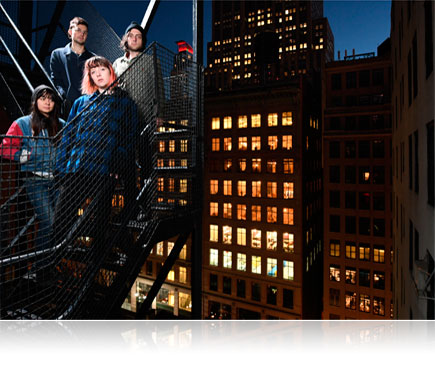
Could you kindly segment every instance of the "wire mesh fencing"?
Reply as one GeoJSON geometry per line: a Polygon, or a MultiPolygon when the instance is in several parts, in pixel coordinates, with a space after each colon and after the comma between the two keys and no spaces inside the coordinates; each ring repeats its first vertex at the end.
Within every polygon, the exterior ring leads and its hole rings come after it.
{"type": "Polygon", "coordinates": [[[198,168],[202,166],[199,140],[202,96],[202,73],[187,54],[176,54],[154,43],[132,62],[128,69],[105,92],[88,97],[78,113],[70,119],[56,137],[1,136],[0,269],[0,318],[33,319],[87,317],[97,287],[109,296],[112,284],[132,275],[131,271],[144,256],[138,238],[142,234],[152,234],[158,220],[170,218],[187,218],[200,207],[200,200],[195,198],[202,183],[196,176],[198,168]]]}

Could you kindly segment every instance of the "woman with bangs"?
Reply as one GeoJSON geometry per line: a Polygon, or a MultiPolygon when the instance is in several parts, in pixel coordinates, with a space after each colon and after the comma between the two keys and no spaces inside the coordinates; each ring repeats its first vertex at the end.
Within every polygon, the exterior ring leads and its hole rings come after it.
{"type": "Polygon", "coordinates": [[[78,211],[88,199],[92,199],[94,222],[92,232],[88,236],[94,236],[94,247],[98,238],[103,238],[111,208],[111,204],[114,188],[119,176],[123,179],[126,189],[135,190],[135,176],[134,145],[137,121],[137,109],[134,103],[123,90],[116,86],[116,76],[111,63],[105,58],[98,55],[86,60],[82,84],[82,91],[83,95],[74,102],[63,134],[56,166],[62,187],[55,213],[55,236],[57,244],[61,243],[67,236],[78,216],[78,211]]]}

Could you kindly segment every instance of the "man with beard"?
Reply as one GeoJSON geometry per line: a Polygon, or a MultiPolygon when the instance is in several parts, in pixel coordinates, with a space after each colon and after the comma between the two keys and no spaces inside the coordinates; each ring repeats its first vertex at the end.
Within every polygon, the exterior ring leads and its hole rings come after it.
{"type": "Polygon", "coordinates": [[[68,33],[71,42],[62,48],[55,49],[51,54],[50,63],[51,77],[57,89],[64,100],[64,116],[67,117],[73,102],[81,95],[81,88],[84,64],[86,60],[94,56],[94,54],[86,49],[85,45],[88,35],[88,24],[86,20],[80,17],[74,17],[70,22],[68,33]]]}

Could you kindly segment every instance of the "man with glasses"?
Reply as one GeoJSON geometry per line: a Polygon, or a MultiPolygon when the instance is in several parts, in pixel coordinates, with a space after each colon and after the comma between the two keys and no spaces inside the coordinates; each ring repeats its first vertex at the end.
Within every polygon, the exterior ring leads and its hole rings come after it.
{"type": "Polygon", "coordinates": [[[62,48],[55,49],[51,54],[50,63],[51,77],[57,89],[64,100],[64,116],[68,116],[72,104],[77,98],[81,96],[81,86],[85,61],[95,55],[86,49],[85,45],[88,35],[88,24],[86,20],[80,17],[74,17],[70,22],[68,33],[71,42],[62,48]]]}

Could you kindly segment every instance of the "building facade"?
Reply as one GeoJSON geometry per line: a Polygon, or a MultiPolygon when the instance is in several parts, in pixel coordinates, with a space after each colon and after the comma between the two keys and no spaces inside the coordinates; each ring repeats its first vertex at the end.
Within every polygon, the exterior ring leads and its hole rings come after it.
{"type": "Polygon", "coordinates": [[[392,2],[391,19],[391,30],[393,73],[393,138],[392,147],[393,161],[393,206],[394,210],[393,239],[395,254],[394,270],[395,274],[394,301],[395,305],[395,319],[434,319],[434,259],[435,255],[434,183],[434,52],[433,44],[434,36],[434,1],[409,1],[407,2],[392,2]]]}
{"type": "Polygon", "coordinates": [[[327,64],[325,73],[323,157],[324,161],[324,264],[323,319],[389,319],[393,313],[392,287],[393,283],[392,267],[393,255],[391,233],[392,208],[391,201],[391,65],[388,38],[378,49],[378,57],[371,54],[352,56],[343,61],[335,61],[327,64]]]}

